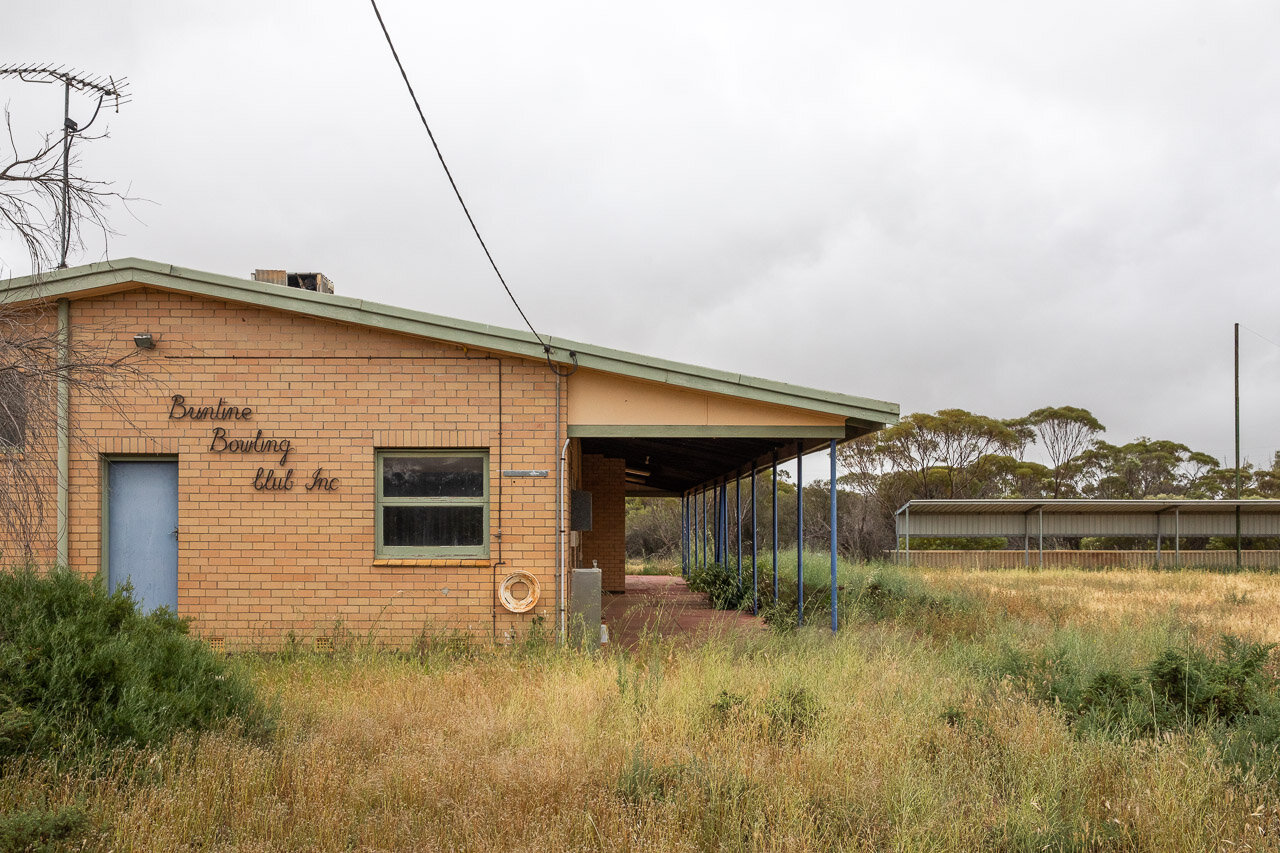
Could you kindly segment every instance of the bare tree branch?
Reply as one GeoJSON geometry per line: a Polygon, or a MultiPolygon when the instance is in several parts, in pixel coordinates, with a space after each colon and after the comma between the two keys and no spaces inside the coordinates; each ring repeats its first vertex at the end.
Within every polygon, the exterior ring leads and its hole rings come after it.
{"type": "MultiPolygon", "coordinates": [[[[106,138],[107,134],[48,134],[30,152],[20,153],[13,131],[12,117],[6,108],[5,120],[13,160],[0,166],[0,227],[14,234],[26,252],[32,273],[37,275],[56,266],[61,258],[62,159],[64,146],[69,138],[79,143],[106,138]]],[[[107,238],[115,234],[108,224],[107,209],[113,200],[128,201],[123,195],[111,189],[111,183],[86,179],[80,173],[80,149],[72,144],[68,167],[69,249],[82,252],[85,248],[84,233],[87,228],[107,238]]],[[[13,269],[12,259],[0,258],[0,267],[13,269]]]]}

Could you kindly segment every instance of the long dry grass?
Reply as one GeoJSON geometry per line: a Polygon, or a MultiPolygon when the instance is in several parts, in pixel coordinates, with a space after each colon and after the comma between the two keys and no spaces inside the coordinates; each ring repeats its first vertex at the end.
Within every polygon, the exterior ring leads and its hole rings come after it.
{"type": "MultiPolygon", "coordinates": [[[[273,741],[259,745],[221,734],[184,739],[159,752],[120,758],[107,772],[91,775],[31,763],[0,769],[0,811],[37,805],[81,804],[95,829],[84,845],[109,850],[538,850],[1128,850],[1183,851],[1277,849],[1280,825],[1275,786],[1222,761],[1209,734],[1193,731],[1134,741],[1075,734],[1053,708],[1029,699],[1015,686],[958,663],[969,640],[940,639],[888,622],[855,624],[836,637],[818,628],[788,634],[721,637],[694,648],[656,639],[634,653],[591,656],[530,644],[511,649],[443,650],[405,658],[358,647],[328,657],[243,658],[257,683],[278,702],[282,723],[273,741]]],[[[1090,601],[1114,599],[1104,617],[1145,623],[1127,631],[1162,630],[1164,615],[1123,603],[1124,588],[1095,587],[1098,578],[1052,573],[1072,609],[1066,618],[1086,620],[1090,601]]],[[[1209,606],[1218,589],[1167,575],[1127,572],[1135,595],[1157,595],[1158,580],[1172,581],[1209,606]]],[[[991,604],[1033,598],[1034,581],[983,576],[991,604]]],[[[1056,619],[1056,591],[1008,619],[1056,619]]],[[[1245,593],[1261,602],[1270,579],[1235,576],[1245,593]]],[[[956,573],[936,573],[930,582],[966,588],[971,582],[956,573]]]]}
{"type": "Polygon", "coordinates": [[[1017,619],[1093,626],[1142,624],[1157,619],[1172,619],[1186,624],[1208,639],[1225,631],[1257,642],[1280,643],[1280,573],[1260,572],[1219,573],[1206,571],[1102,570],[1034,570],[916,569],[920,577],[933,586],[980,597],[991,606],[1017,619]]]}

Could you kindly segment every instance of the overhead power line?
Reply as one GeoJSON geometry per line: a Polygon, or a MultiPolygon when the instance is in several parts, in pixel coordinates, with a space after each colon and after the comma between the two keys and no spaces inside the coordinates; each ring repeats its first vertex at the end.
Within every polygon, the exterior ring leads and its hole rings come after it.
{"type": "Polygon", "coordinates": [[[1241,323],[1241,327],[1245,329],[1264,341],[1277,347],[1280,348],[1280,343],[1245,324],[1241,323]]]}
{"type": "Polygon", "coordinates": [[[405,83],[422,124],[459,203],[485,255],[502,286],[526,325],[541,345],[550,365],[551,346],[535,329],[517,300],[488,248],[448,166],[426,118],[415,91],[409,79],[375,0],[370,1],[385,38],[405,83]]]}

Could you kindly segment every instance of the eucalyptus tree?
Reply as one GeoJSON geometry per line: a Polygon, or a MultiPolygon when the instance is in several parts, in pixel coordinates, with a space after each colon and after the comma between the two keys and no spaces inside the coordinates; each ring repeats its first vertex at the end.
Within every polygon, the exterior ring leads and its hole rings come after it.
{"type": "Polygon", "coordinates": [[[1086,409],[1072,406],[1041,407],[1017,422],[1033,432],[1049,460],[1052,479],[1052,488],[1047,496],[1054,498],[1070,497],[1078,494],[1078,481],[1084,470],[1081,457],[1106,428],[1086,409]]]}

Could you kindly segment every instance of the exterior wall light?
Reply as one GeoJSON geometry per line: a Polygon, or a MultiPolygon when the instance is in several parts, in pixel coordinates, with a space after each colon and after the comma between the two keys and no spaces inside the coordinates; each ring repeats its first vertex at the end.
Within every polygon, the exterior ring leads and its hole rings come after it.
{"type": "Polygon", "coordinates": [[[151,333],[135,334],[133,339],[136,346],[141,349],[154,349],[156,345],[155,341],[151,333]]]}

